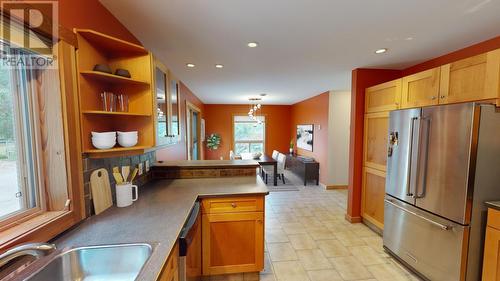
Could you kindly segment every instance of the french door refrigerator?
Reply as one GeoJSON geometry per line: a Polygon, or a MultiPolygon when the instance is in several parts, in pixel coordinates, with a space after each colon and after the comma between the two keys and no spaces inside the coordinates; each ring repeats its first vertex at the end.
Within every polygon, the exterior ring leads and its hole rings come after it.
{"type": "Polygon", "coordinates": [[[394,111],[390,113],[387,157],[386,193],[384,208],[384,220],[383,243],[386,250],[412,269],[425,279],[442,281],[446,280],[455,281],[460,280],[475,281],[480,280],[482,261],[482,252],[486,219],[485,201],[500,199],[500,111],[492,105],[472,103],[464,103],[394,111]]]}

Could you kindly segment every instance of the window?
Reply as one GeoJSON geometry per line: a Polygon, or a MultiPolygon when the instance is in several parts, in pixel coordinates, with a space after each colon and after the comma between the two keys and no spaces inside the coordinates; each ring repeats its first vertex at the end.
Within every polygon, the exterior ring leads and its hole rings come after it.
{"type": "Polygon", "coordinates": [[[254,153],[258,152],[263,153],[265,148],[265,116],[257,116],[257,121],[252,120],[247,116],[234,116],[234,124],[233,128],[234,132],[233,140],[234,146],[234,151],[236,155],[241,155],[241,153],[254,153]]]}
{"type": "MultiPolygon", "coordinates": [[[[30,72],[25,69],[12,69],[0,68],[0,220],[39,207],[38,192],[36,188],[37,179],[36,162],[34,158],[37,154],[34,129],[35,119],[33,105],[33,97],[30,90],[28,79],[33,79],[30,72]]],[[[16,51],[21,56],[28,54],[24,51],[16,51]]],[[[5,47],[5,53],[14,52],[5,47]]]]}

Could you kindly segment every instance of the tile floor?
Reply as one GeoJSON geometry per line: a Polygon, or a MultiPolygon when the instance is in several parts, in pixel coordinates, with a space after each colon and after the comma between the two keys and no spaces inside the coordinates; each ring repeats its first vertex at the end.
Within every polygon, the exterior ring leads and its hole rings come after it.
{"type": "Polygon", "coordinates": [[[210,280],[241,281],[253,280],[270,281],[299,281],[376,280],[380,281],[419,280],[384,252],[381,237],[363,224],[350,224],[344,218],[347,194],[347,190],[335,190],[327,191],[319,187],[307,186],[295,191],[272,192],[266,199],[265,250],[265,269],[262,273],[237,274],[222,276],[212,276],[210,280]]]}

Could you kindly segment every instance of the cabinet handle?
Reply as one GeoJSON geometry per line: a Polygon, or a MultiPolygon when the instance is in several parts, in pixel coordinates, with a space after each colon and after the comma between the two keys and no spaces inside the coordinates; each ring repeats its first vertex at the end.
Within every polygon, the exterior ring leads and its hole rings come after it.
{"type": "Polygon", "coordinates": [[[442,99],[447,98],[445,97],[447,96],[443,95],[439,97],[442,99]]]}
{"type": "Polygon", "coordinates": [[[237,206],[236,203],[231,203],[231,207],[234,208],[238,207],[237,206]]]}
{"type": "Polygon", "coordinates": [[[431,100],[435,100],[436,98],[436,96],[432,96],[431,99],[431,100]]]}

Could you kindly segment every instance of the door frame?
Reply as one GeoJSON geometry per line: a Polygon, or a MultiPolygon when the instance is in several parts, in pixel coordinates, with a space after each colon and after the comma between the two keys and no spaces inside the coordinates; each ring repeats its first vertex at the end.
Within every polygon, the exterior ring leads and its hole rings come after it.
{"type": "MultiPolygon", "coordinates": [[[[186,107],[185,105],[186,112],[185,116],[186,126],[186,144],[187,156],[187,160],[192,160],[191,150],[192,144],[191,124],[192,112],[194,112],[198,113],[197,122],[198,126],[197,127],[197,134],[199,139],[200,137],[201,131],[201,109],[192,103],[186,100],[186,107]]],[[[200,138],[197,147],[197,152],[200,159],[201,157],[201,144],[202,142],[200,138]]]]}

